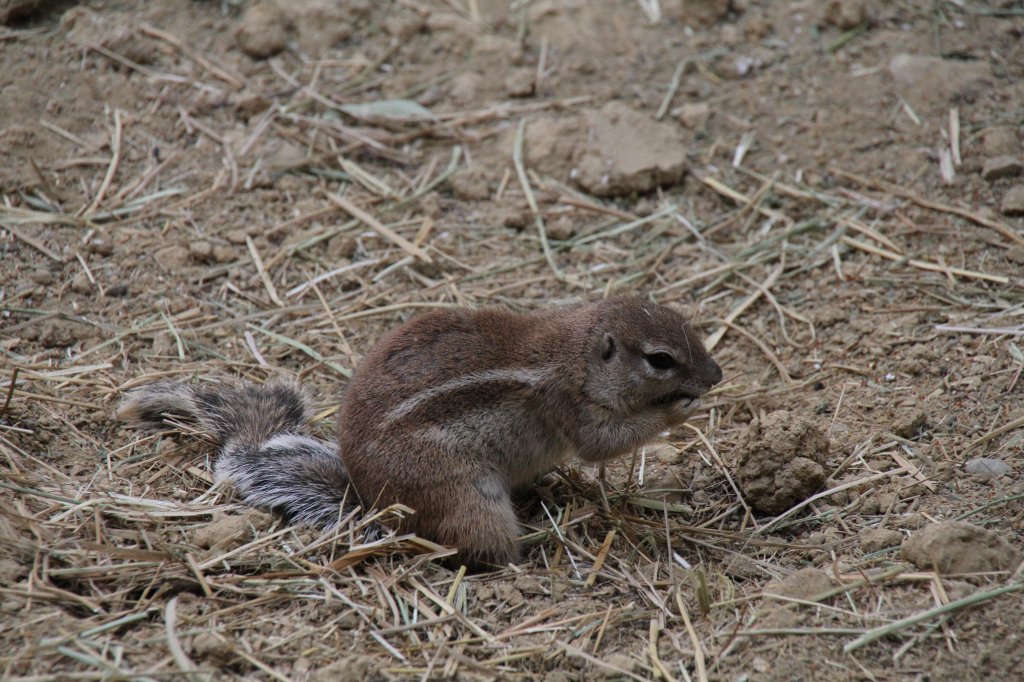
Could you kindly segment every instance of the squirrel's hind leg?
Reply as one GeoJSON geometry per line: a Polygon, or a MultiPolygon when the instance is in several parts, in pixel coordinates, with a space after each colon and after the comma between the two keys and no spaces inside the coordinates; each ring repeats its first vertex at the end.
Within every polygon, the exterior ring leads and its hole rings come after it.
{"type": "Polygon", "coordinates": [[[508,490],[497,475],[484,474],[471,483],[465,482],[434,491],[431,500],[421,503],[416,509],[421,524],[417,532],[428,538],[459,550],[450,563],[465,564],[473,570],[499,569],[520,560],[519,536],[520,526],[508,490]]]}

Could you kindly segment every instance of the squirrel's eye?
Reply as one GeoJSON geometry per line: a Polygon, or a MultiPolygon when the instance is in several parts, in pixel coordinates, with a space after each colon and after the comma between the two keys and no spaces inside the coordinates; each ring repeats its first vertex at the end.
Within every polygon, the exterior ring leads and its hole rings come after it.
{"type": "Polygon", "coordinates": [[[665,370],[673,368],[676,364],[675,360],[669,353],[661,352],[645,355],[646,362],[653,368],[660,370],[665,370]]]}

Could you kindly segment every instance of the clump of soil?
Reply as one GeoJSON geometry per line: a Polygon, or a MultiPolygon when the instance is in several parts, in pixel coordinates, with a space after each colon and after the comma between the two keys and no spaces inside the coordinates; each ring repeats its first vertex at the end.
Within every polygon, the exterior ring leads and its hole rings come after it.
{"type": "Polygon", "coordinates": [[[808,599],[825,592],[833,587],[834,583],[830,576],[823,570],[812,567],[808,567],[799,570],[780,580],[769,584],[763,590],[768,593],[800,599],[808,599]]]}
{"type": "Polygon", "coordinates": [[[739,449],[737,480],[747,501],[759,511],[770,514],[782,513],[818,490],[825,480],[824,464],[829,452],[828,438],[809,418],[786,411],[776,411],[752,422],[739,449]]]}
{"type": "Polygon", "coordinates": [[[902,557],[923,570],[936,570],[941,574],[957,574],[1012,570],[1021,562],[1021,552],[1008,543],[1002,536],[992,531],[964,522],[945,522],[930,525],[912,535],[902,546],[902,557]]]}
{"type": "MultiPolygon", "coordinates": [[[[660,122],[622,102],[612,100],[599,109],[589,109],[578,115],[538,117],[527,126],[524,141],[526,159],[531,166],[566,181],[571,180],[591,194],[604,197],[632,195],[679,183],[685,175],[687,163],[687,146],[679,125],[660,122]]],[[[505,148],[511,153],[511,136],[505,148]]]]}

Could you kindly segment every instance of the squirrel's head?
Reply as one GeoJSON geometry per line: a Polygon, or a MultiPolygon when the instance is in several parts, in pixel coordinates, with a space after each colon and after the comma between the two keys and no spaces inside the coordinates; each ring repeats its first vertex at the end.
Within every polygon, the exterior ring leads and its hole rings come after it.
{"type": "Polygon", "coordinates": [[[637,297],[608,299],[595,305],[596,315],[590,336],[591,354],[584,391],[592,400],[621,415],[662,413],[668,424],[680,424],[692,410],[699,406],[699,399],[722,379],[722,371],[705,349],[700,337],[700,331],[678,312],[637,297]]]}

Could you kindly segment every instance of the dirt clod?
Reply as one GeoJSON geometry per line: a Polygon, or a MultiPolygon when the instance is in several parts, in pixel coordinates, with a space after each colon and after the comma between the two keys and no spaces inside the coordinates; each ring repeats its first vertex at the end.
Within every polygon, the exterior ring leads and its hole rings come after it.
{"type": "Polygon", "coordinates": [[[223,515],[216,517],[209,525],[200,527],[195,530],[191,539],[197,545],[204,548],[222,550],[240,546],[251,539],[253,532],[267,528],[274,518],[268,514],[254,510],[247,510],[243,515],[223,515]]]}
{"type": "Polygon", "coordinates": [[[737,480],[746,499],[760,511],[769,514],[781,513],[817,491],[825,480],[825,471],[822,465],[829,453],[828,438],[809,418],[786,411],[776,411],[752,422],[739,449],[737,480]]]}
{"type": "Polygon", "coordinates": [[[870,0],[831,0],[826,8],[825,17],[826,22],[844,30],[852,29],[864,23],[871,21],[873,9],[870,0]]]}
{"type": "Polygon", "coordinates": [[[701,102],[695,103],[688,103],[681,106],[678,111],[678,117],[681,123],[688,128],[696,130],[702,130],[705,126],[711,114],[710,106],[707,103],[701,102]]]}
{"type": "Polygon", "coordinates": [[[902,534],[898,531],[882,528],[867,528],[860,531],[858,535],[859,543],[862,550],[866,553],[870,553],[882,550],[891,547],[900,546],[903,538],[902,534]]]}
{"type": "Polygon", "coordinates": [[[273,0],[260,0],[248,7],[235,30],[235,38],[239,47],[250,57],[261,59],[269,57],[281,51],[287,46],[290,21],[285,11],[273,0]]]}
{"type": "Polygon", "coordinates": [[[188,249],[184,247],[174,245],[160,249],[154,254],[154,258],[160,267],[169,272],[177,272],[183,269],[188,263],[190,254],[188,249]]]}
{"type": "Polygon", "coordinates": [[[993,458],[983,457],[969,459],[964,466],[965,472],[973,476],[977,476],[988,479],[996,479],[1010,474],[1013,470],[1008,464],[1001,460],[993,458]]]}
{"type": "Polygon", "coordinates": [[[620,102],[610,102],[599,110],[592,110],[586,113],[587,131],[586,142],[577,166],[576,181],[589,192],[598,196],[611,196],[649,191],[660,185],[674,184],[682,180],[686,166],[686,148],[677,126],[667,123],[660,123],[620,102]]]}
{"type": "Polygon", "coordinates": [[[902,556],[923,571],[933,568],[942,574],[957,574],[1012,570],[1020,563],[1021,553],[997,533],[965,522],[944,522],[930,525],[912,534],[902,547],[902,556]]]}
{"type": "Polygon", "coordinates": [[[1003,214],[1010,216],[1015,216],[1024,215],[1024,183],[1013,187],[1007,191],[1004,195],[1000,205],[1000,209],[1003,214]]]}
{"type": "Polygon", "coordinates": [[[904,415],[893,423],[892,429],[894,434],[902,438],[911,439],[918,437],[920,433],[927,425],[927,413],[921,409],[904,415]]]}
{"type": "Polygon", "coordinates": [[[536,72],[532,69],[523,68],[515,70],[506,78],[505,83],[506,92],[512,97],[528,97],[534,94],[536,82],[536,72]]]}
{"type": "Polygon", "coordinates": [[[1019,158],[1007,155],[1002,155],[986,160],[982,169],[982,175],[984,179],[991,182],[999,179],[1019,176],[1024,169],[1024,165],[1019,158]]]}
{"type": "Polygon", "coordinates": [[[982,139],[984,152],[988,156],[992,156],[1015,155],[1019,153],[1019,146],[1017,132],[1012,126],[994,126],[984,131],[982,139]]]}
{"type": "Polygon", "coordinates": [[[938,106],[945,106],[957,100],[967,100],[973,98],[985,85],[991,77],[991,66],[985,61],[959,61],[930,56],[909,54],[898,54],[889,62],[889,70],[900,92],[914,105],[923,109],[938,106]]]}
{"type": "Polygon", "coordinates": [[[807,599],[827,591],[833,586],[832,578],[823,570],[812,567],[800,569],[780,580],[769,584],[763,590],[768,593],[802,599],[807,599]]]}

